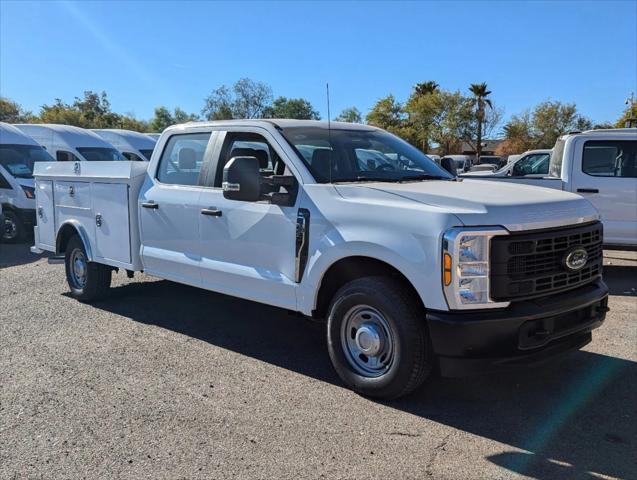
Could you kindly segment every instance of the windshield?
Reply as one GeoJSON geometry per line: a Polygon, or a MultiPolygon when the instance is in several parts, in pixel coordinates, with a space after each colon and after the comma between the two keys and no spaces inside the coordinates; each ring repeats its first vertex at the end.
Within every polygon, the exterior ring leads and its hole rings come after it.
{"type": "Polygon", "coordinates": [[[453,179],[454,177],[440,167],[432,160],[414,147],[395,136],[382,131],[369,131],[336,129],[329,132],[326,128],[316,127],[291,127],[282,129],[283,135],[296,150],[318,183],[339,182],[384,181],[393,182],[414,180],[443,179],[453,179]]]}
{"type": "Polygon", "coordinates": [[[147,160],[150,160],[151,157],[153,152],[153,149],[139,149],[140,153],[142,153],[147,160]]]}
{"type": "Polygon", "coordinates": [[[12,176],[20,178],[33,178],[33,173],[34,163],[41,161],[49,162],[54,160],[42,147],[33,145],[2,144],[0,147],[0,163],[12,176]]]}
{"type": "Polygon", "coordinates": [[[124,161],[125,159],[118,151],[112,148],[98,147],[78,147],[77,150],[87,161],[124,161]]]}

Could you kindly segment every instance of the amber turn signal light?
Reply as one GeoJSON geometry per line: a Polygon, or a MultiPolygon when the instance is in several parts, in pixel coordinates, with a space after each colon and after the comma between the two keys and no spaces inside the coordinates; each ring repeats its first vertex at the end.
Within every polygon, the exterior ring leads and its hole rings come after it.
{"type": "Polygon", "coordinates": [[[443,268],[444,278],[443,276],[445,286],[449,286],[451,284],[452,274],[451,270],[452,262],[451,257],[448,253],[444,253],[443,258],[443,268]]]}

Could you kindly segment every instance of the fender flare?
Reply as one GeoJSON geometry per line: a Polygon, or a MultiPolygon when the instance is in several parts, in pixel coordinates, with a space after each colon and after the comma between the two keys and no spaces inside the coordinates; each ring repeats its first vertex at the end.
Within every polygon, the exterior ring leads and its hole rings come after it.
{"type": "Polygon", "coordinates": [[[73,218],[63,223],[58,230],[56,237],[56,255],[61,255],[61,249],[60,249],[63,233],[70,228],[74,229],[82,242],[87,256],[87,260],[90,262],[94,261],[94,258],[90,241],[85,229],[81,223],[73,218]]]}

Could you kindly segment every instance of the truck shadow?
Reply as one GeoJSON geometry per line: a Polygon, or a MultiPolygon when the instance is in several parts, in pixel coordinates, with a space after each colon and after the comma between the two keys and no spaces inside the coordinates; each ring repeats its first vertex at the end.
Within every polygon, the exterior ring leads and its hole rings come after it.
{"type": "Polygon", "coordinates": [[[604,265],[603,270],[603,276],[604,280],[608,286],[611,295],[624,296],[637,296],[637,266],[621,265],[604,265]]]}
{"type": "MultiPolygon", "coordinates": [[[[637,362],[583,351],[571,354],[538,368],[490,376],[456,379],[433,378],[414,394],[394,402],[379,402],[387,407],[433,421],[511,446],[502,453],[487,459],[512,472],[543,479],[597,478],[595,473],[620,478],[635,478],[637,459],[637,362]]],[[[341,385],[329,362],[324,336],[324,325],[279,309],[165,281],[132,282],[113,289],[112,297],[93,305],[145,324],[158,326],[325,382],[341,385]]]]}
{"type": "Polygon", "coordinates": [[[0,243],[0,269],[10,267],[36,262],[42,258],[46,258],[50,255],[47,251],[42,255],[37,255],[30,252],[30,246],[33,245],[33,240],[31,239],[21,243],[12,244],[6,243],[0,243]]]}

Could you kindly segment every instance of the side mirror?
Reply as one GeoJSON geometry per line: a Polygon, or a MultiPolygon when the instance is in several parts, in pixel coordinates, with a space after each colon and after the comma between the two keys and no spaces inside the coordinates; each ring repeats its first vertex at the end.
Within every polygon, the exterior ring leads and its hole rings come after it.
{"type": "Polygon", "coordinates": [[[240,157],[233,157],[225,166],[223,170],[223,181],[222,186],[224,198],[240,201],[255,202],[261,200],[261,176],[259,170],[259,162],[256,157],[248,156],[242,156],[240,157]]]}

